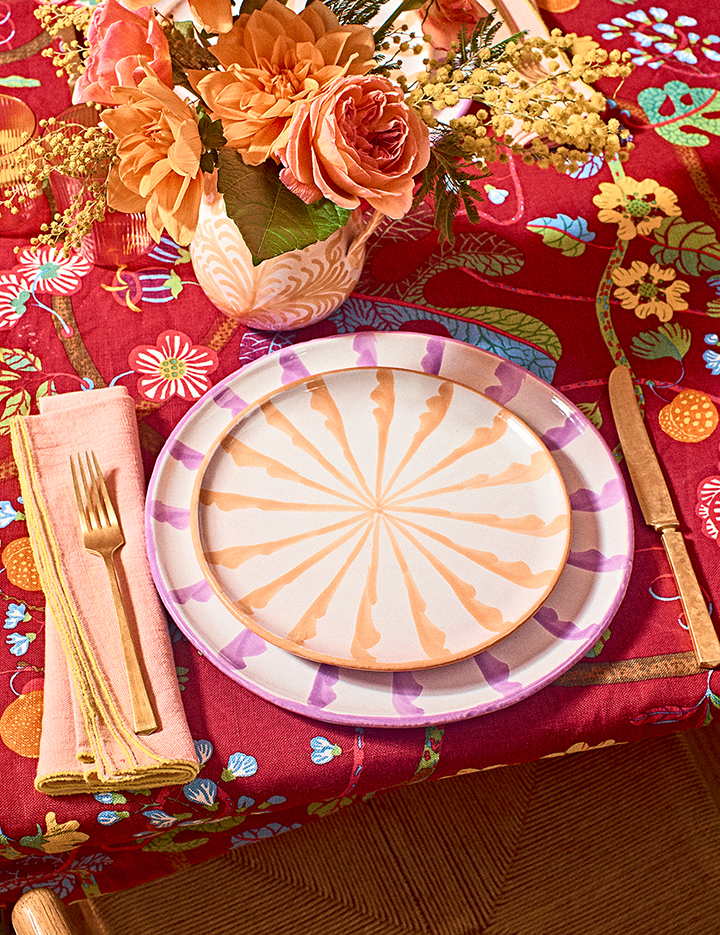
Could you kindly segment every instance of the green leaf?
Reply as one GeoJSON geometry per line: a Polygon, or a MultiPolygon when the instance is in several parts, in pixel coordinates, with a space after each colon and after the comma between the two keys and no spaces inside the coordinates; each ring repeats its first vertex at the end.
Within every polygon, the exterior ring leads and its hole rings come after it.
{"type": "Polygon", "coordinates": [[[208,149],[218,149],[225,145],[227,142],[223,132],[222,123],[219,119],[214,121],[205,113],[203,113],[198,124],[198,129],[202,144],[208,149]]]}
{"type": "Polygon", "coordinates": [[[561,250],[564,256],[575,257],[583,255],[587,242],[594,240],[595,234],[589,231],[585,219],[580,217],[574,218],[560,212],[554,217],[540,217],[529,222],[526,226],[529,231],[541,234],[544,243],[553,248],[561,250]]]}
{"type": "Polygon", "coordinates": [[[47,380],[40,384],[35,391],[35,397],[37,401],[46,396],[56,394],[56,388],[53,380],[47,380]]]}
{"type": "Polygon", "coordinates": [[[174,298],[177,298],[183,290],[183,286],[182,281],[176,271],[172,269],[167,280],[163,284],[165,288],[168,288],[174,298]]]}
{"type": "Polygon", "coordinates": [[[30,847],[42,850],[42,844],[44,843],[45,837],[41,829],[40,825],[36,825],[37,833],[33,836],[22,836],[19,841],[20,846],[26,847],[30,847]]]}
{"type": "Polygon", "coordinates": [[[688,222],[683,217],[665,218],[660,226],[652,233],[658,244],[652,247],[650,252],[656,261],[663,266],[673,265],[681,272],[689,275],[698,276],[704,272],[720,270],[720,244],[712,227],[701,221],[688,222]]]}
{"type": "Polygon", "coordinates": [[[468,238],[468,242],[463,239],[463,253],[458,252],[457,258],[458,262],[452,265],[464,266],[484,275],[494,277],[504,277],[512,275],[520,270],[524,264],[524,255],[520,250],[508,241],[496,234],[489,232],[482,232],[468,238]]]}
{"type": "Polygon", "coordinates": [[[559,360],[562,352],[562,346],[556,333],[545,323],[522,312],[511,309],[487,306],[462,308],[462,317],[483,322],[504,333],[518,338],[523,341],[533,344],[542,350],[555,360],[559,360]]]}
{"type": "Polygon", "coordinates": [[[28,351],[16,348],[0,348],[0,360],[13,371],[34,372],[42,370],[42,364],[40,358],[28,351]]]}
{"type": "Polygon", "coordinates": [[[598,656],[611,636],[611,630],[607,628],[596,643],[586,654],[587,657],[593,658],[598,656]]]}
{"type": "Polygon", "coordinates": [[[341,24],[351,24],[364,25],[370,22],[379,12],[385,0],[325,0],[325,4],[338,18],[341,24]]]}
{"type": "Polygon", "coordinates": [[[246,815],[233,815],[220,819],[210,819],[193,825],[193,829],[200,830],[204,833],[216,833],[231,829],[246,821],[246,815]]]}
{"type": "Polygon", "coordinates": [[[410,11],[420,9],[426,0],[401,0],[401,2],[394,8],[389,17],[388,16],[374,34],[374,38],[376,46],[380,44],[385,37],[390,31],[397,18],[403,14],[410,11]]]}
{"type": "Polygon", "coordinates": [[[5,407],[0,422],[0,435],[4,435],[9,434],[9,428],[10,420],[16,416],[29,414],[31,406],[31,397],[27,390],[23,389],[8,398],[5,402],[5,407]]]}
{"type": "Polygon", "coordinates": [[[324,198],[309,206],[286,188],[279,179],[279,168],[270,162],[255,166],[246,166],[238,152],[224,149],[220,153],[218,172],[218,189],[224,196],[227,214],[235,222],[257,265],[264,260],[326,239],[349,220],[352,211],[340,208],[324,198]]]}
{"type": "Polygon", "coordinates": [[[579,408],[593,425],[598,429],[602,428],[603,421],[602,414],[600,410],[598,402],[590,403],[592,402],[584,403],[582,402],[577,404],[579,408]]]}
{"type": "Polygon", "coordinates": [[[355,797],[350,797],[347,796],[322,802],[312,803],[308,805],[307,810],[309,815],[314,815],[318,817],[325,817],[352,803],[355,797]]]}
{"type": "Polygon", "coordinates": [[[206,837],[198,838],[180,843],[175,842],[174,838],[180,829],[177,829],[152,839],[143,847],[143,851],[153,851],[174,853],[192,850],[205,844],[210,840],[206,837]]]}
{"type": "Polygon", "coordinates": [[[681,361],[690,348],[691,340],[691,333],[678,324],[673,322],[660,325],[656,331],[643,332],[632,338],[633,352],[638,356],[645,359],[658,359],[669,357],[681,361]]]}
{"type": "Polygon", "coordinates": [[[666,83],[663,88],[651,87],[641,90],[638,96],[638,101],[656,132],[662,137],[676,145],[695,147],[707,146],[711,141],[708,134],[720,135],[720,118],[704,115],[717,113],[717,106],[714,102],[717,92],[713,87],[691,87],[683,81],[675,80],[666,83]],[[689,128],[694,128],[702,132],[691,132],[689,128]]]}
{"type": "Polygon", "coordinates": [[[438,252],[439,258],[425,264],[409,283],[403,297],[404,301],[421,305],[425,304],[424,290],[427,283],[438,274],[450,269],[465,268],[487,277],[506,277],[518,272],[524,264],[524,255],[517,247],[498,235],[487,231],[476,233],[463,233],[458,235],[457,242],[454,246],[448,242],[443,244],[438,252]]]}

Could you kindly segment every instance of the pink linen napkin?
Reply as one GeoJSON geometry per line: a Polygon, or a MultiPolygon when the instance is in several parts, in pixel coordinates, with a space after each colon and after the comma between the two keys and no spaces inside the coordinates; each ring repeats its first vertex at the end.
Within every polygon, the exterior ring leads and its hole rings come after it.
{"type": "Polygon", "coordinates": [[[44,708],[36,789],[51,795],[147,788],[187,783],[198,774],[198,762],[182,705],[165,615],[152,581],[144,540],[144,481],[134,404],[122,386],[46,397],[40,401],[40,415],[15,418],[11,426],[11,439],[19,474],[28,529],[46,601],[46,646],[44,708]],[[114,555],[120,587],[158,728],[153,735],[137,736],[133,733],[127,680],[107,573],[102,559],[84,550],[70,468],[70,456],[91,449],[95,451],[123,529],[126,544],[114,555]]]}

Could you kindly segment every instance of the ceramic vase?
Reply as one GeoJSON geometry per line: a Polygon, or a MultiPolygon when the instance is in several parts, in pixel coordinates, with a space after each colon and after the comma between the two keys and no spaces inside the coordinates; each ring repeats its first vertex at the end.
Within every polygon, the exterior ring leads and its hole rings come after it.
{"type": "Polygon", "coordinates": [[[206,185],[195,235],[189,249],[198,283],[218,310],[250,327],[260,330],[280,331],[304,328],[330,315],[352,292],[360,276],[364,262],[366,241],[383,216],[375,215],[365,222],[359,209],[351,215],[349,222],[323,241],[264,260],[254,267],[251,254],[234,222],[228,218],[223,197],[213,187],[206,185]]]}

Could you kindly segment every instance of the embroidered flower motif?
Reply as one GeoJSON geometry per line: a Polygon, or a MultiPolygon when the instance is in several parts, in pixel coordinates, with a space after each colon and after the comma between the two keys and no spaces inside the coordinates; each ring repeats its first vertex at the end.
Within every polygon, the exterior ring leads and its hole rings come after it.
{"type": "Polygon", "coordinates": [[[159,335],[155,346],[139,346],[132,350],[129,356],[129,366],[138,373],[145,374],[138,379],[138,391],[143,398],[155,402],[163,402],[175,395],[185,399],[197,399],[212,385],[207,376],[218,368],[218,356],[212,349],[202,346],[195,346],[186,334],[176,331],[167,331],[159,335]]]}
{"type": "Polygon", "coordinates": [[[680,207],[676,204],[677,196],[669,189],[660,185],[653,179],[645,179],[640,181],[624,176],[615,183],[600,183],[600,193],[593,198],[594,204],[601,209],[598,214],[598,218],[602,223],[618,223],[618,238],[627,241],[638,235],[646,236],[661,225],[664,216],[680,216],[680,207]]]}
{"type": "Polygon", "coordinates": [[[27,651],[31,642],[37,637],[35,633],[22,634],[18,633],[11,633],[6,638],[6,642],[10,647],[11,654],[18,656],[24,655],[27,651]]]}
{"type": "Polygon", "coordinates": [[[49,812],[46,816],[46,823],[47,831],[42,837],[41,849],[48,854],[60,853],[71,850],[89,839],[89,835],[79,831],[79,821],[71,820],[61,824],[57,823],[55,813],[49,812]]]}
{"type": "Polygon", "coordinates": [[[256,830],[248,830],[230,838],[231,850],[251,842],[277,836],[290,830],[300,828],[301,824],[296,822],[288,826],[281,825],[280,823],[274,822],[256,830]]]}
{"type": "Polygon", "coordinates": [[[30,285],[26,279],[13,273],[6,273],[0,276],[0,328],[8,328],[15,324],[27,311],[27,303],[32,297],[30,285]]]}
{"type": "Polygon", "coordinates": [[[702,521],[702,532],[709,538],[720,541],[720,477],[715,475],[705,478],[698,486],[695,513],[702,521]]]}
{"type": "Polygon", "coordinates": [[[0,530],[6,527],[14,521],[18,519],[23,519],[24,515],[15,509],[10,501],[4,500],[0,502],[0,530]]]}
{"type": "Polygon", "coordinates": [[[8,606],[3,627],[6,629],[13,629],[21,622],[28,622],[31,618],[24,603],[18,604],[10,602],[8,606]]]}
{"type": "Polygon", "coordinates": [[[646,318],[654,313],[662,322],[670,321],[675,311],[681,311],[688,308],[688,303],[682,299],[682,295],[690,289],[689,283],[679,280],[675,281],[676,271],[668,267],[664,269],[655,263],[649,266],[644,262],[635,260],[629,269],[617,268],[612,272],[612,281],[619,287],[615,291],[615,296],[621,303],[623,308],[634,310],[638,318],[646,318]]]}
{"type": "Polygon", "coordinates": [[[47,245],[36,249],[24,248],[19,252],[17,265],[13,268],[13,272],[24,278],[29,283],[31,290],[40,293],[48,293],[66,295],[77,293],[81,287],[82,280],[92,269],[92,263],[76,252],[64,258],[61,249],[47,245]]]}
{"type": "Polygon", "coordinates": [[[621,17],[614,18],[608,23],[600,23],[599,28],[604,40],[620,39],[626,31],[638,46],[628,48],[635,66],[645,65],[656,70],[668,59],[674,59],[685,64],[697,65],[702,54],[711,61],[720,61],[720,51],[711,47],[720,44],[720,36],[713,34],[703,37],[692,28],[698,26],[698,21],[693,16],[679,15],[672,21],[668,20],[670,12],[660,7],[650,7],[647,13],[642,10],[634,10],[621,17]]]}

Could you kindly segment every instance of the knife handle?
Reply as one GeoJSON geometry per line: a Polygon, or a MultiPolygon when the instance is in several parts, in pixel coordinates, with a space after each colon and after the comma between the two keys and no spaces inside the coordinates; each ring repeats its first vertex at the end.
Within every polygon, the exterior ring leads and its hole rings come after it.
{"type": "Polygon", "coordinates": [[[687,623],[699,664],[703,668],[714,668],[720,665],[720,641],[709,613],[693,567],[681,532],[674,528],[664,528],[662,532],[663,543],[678,587],[687,623]]]}

